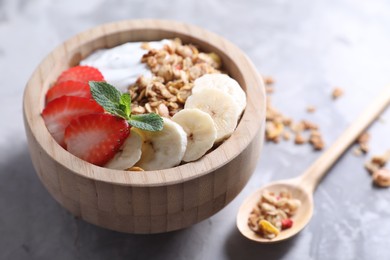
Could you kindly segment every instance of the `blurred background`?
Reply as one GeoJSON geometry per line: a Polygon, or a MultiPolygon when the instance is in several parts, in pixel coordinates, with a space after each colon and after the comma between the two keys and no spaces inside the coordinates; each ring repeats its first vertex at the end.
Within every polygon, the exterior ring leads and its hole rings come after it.
{"type": "Polygon", "coordinates": [[[213,217],[185,230],[156,235],[128,235],[105,230],[76,219],[57,204],[43,187],[36,176],[28,154],[22,116],[22,97],[25,84],[37,65],[52,49],[77,33],[103,23],[126,19],[151,18],[171,19],[197,25],[220,35],[237,45],[250,57],[261,75],[272,76],[275,80],[272,98],[274,106],[292,118],[312,120],[319,125],[328,146],[381,90],[385,86],[390,84],[390,0],[333,0],[323,1],[301,0],[222,0],[197,1],[193,0],[174,1],[112,0],[57,1],[43,0],[0,0],[0,229],[0,259],[220,259],[390,259],[388,244],[390,236],[390,190],[374,188],[363,165],[371,155],[384,153],[390,146],[390,111],[386,112],[369,130],[371,137],[369,155],[357,157],[348,151],[324,180],[315,195],[315,213],[309,226],[297,237],[284,243],[273,245],[258,245],[244,239],[235,228],[235,215],[244,198],[257,188],[272,180],[297,176],[322,152],[314,152],[309,145],[297,146],[290,141],[278,144],[266,143],[255,172],[246,187],[234,201],[213,217]],[[342,88],[345,94],[336,101],[332,100],[331,93],[334,87],[342,88]],[[317,108],[316,113],[308,114],[306,109],[310,104],[317,108]]]}

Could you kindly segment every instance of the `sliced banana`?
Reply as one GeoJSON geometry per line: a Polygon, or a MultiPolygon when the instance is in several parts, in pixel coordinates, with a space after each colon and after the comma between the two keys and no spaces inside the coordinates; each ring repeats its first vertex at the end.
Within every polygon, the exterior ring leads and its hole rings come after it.
{"type": "Polygon", "coordinates": [[[180,111],[173,116],[172,120],[177,123],[183,128],[187,135],[187,147],[183,159],[184,162],[188,162],[196,160],[203,156],[213,145],[216,139],[217,135],[217,131],[215,126],[213,120],[209,114],[198,109],[187,108],[180,111]]]}
{"type": "Polygon", "coordinates": [[[129,137],[125,141],[120,150],[105,166],[112,169],[123,170],[130,168],[137,162],[138,162],[141,157],[142,138],[137,132],[131,129],[129,137]]]}
{"type": "Polygon", "coordinates": [[[232,134],[236,127],[240,112],[240,109],[231,96],[220,90],[216,88],[204,88],[194,93],[187,99],[185,104],[185,108],[197,108],[205,112],[210,115],[214,122],[217,132],[217,137],[215,141],[219,142],[227,138],[232,134]]]}
{"type": "Polygon", "coordinates": [[[141,158],[136,165],[145,170],[157,170],[169,168],[180,164],[186,150],[187,142],[187,135],[181,126],[168,118],[163,118],[164,122],[163,130],[154,132],[135,129],[142,137],[143,141],[142,148],[142,154],[141,158]]]}
{"type": "Polygon", "coordinates": [[[198,92],[205,88],[216,88],[230,95],[234,100],[239,107],[240,113],[245,109],[246,103],[246,97],[245,93],[237,81],[225,74],[206,74],[201,77],[195,80],[193,90],[192,88],[192,93],[198,92]]]}

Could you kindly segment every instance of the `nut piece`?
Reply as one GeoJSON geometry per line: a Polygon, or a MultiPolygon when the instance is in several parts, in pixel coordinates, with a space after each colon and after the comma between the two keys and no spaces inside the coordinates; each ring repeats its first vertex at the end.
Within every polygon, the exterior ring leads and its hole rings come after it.
{"type": "Polygon", "coordinates": [[[375,184],[380,187],[389,187],[390,185],[390,170],[383,168],[373,172],[372,176],[374,184],[375,184]]]}
{"type": "Polygon", "coordinates": [[[344,94],[344,92],[341,88],[337,87],[333,89],[332,94],[332,98],[334,99],[338,99],[340,97],[344,94]]]}
{"type": "Polygon", "coordinates": [[[126,169],[126,171],[144,171],[144,169],[141,169],[143,168],[137,166],[133,166],[133,167],[126,169]]]}
{"type": "Polygon", "coordinates": [[[268,85],[274,84],[275,81],[273,77],[269,76],[265,76],[264,78],[264,82],[267,86],[268,85]]]}
{"type": "Polygon", "coordinates": [[[314,113],[316,111],[316,107],[312,105],[308,105],[310,106],[307,106],[306,111],[309,113],[314,113]]]}
{"type": "Polygon", "coordinates": [[[365,168],[372,174],[376,171],[384,167],[386,164],[390,159],[390,150],[388,150],[385,154],[381,155],[377,155],[372,157],[369,161],[365,163],[365,168]]]}
{"type": "Polygon", "coordinates": [[[306,141],[306,139],[302,137],[302,135],[298,133],[295,135],[294,143],[295,141],[295,144],[299,144],[297,145],[304,144],[306,141]]]}
{"type": "MultiPolygon", "coordinates": [[[[356,148],[360,150],[360,152],[360,154],[368,152],[369,148],[368,144],[370,139],[370,134],[368,132],[364,132],[359,136],[357,140],[358,148],[356,148]]],[[[357,150],[355,153],[357,156],[359,153],[357,150]]]]}

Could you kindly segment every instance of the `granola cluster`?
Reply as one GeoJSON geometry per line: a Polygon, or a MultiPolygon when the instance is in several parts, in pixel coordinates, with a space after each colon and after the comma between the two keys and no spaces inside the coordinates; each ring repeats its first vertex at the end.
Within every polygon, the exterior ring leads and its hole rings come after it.
{"type": "Polygon", "coordinates": [[[141,61],[146,64],[154,76],[151,78],[139,77],[135,84],[129,87],[129,92],[132,99],[132,113],[137,114],[149,113],[153,112],[165,117],[172,116],[183,108],[186,100],[191,93],[194,81],[205,74],[221,73],[221,59],[217,54],[200,52],[198,48],[191,44],[183,44],[180,39],[174,39],[171,44],[167,44],[161,49],[151,49],[148,43],[143,44],[143,48],[150,50],[143,57],[141,61]]]}
{"type": "Polygon", "coordinates": [[[260,200],[252,211],[248,219],[248,225],[252,231],[256,232],[256,233],[265,238],[271,239],[277,236],[281,230],[289,229],[293,224],[291,217],[294,215],[301,204],[300,200],[292,198],[292,194],[286,190],[282,190],[279,194],[265,190],[262,194],[260,200]]]}

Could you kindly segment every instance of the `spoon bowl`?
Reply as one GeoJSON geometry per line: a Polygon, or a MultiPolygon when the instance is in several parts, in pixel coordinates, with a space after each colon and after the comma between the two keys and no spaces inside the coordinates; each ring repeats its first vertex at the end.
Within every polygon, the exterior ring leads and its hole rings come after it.
{"type": "Polygon", "coordinates": [[[262,243],[275,243],[289,238],[295,235],[307,225],[311,218],[313,213],[313,208],[314,208],[312,192],[306,187],[304,187],[298,179],[288,179],[288,180],[273,182],[257,190],[248,197],[246,199],[240,208],[237,216],[236,223],[239,230],[244,236],[251,240],[262,243]],[[291,228],[284,230],[279,235],[272,239],[263,238],[251,230],[248,225],[248,217],[253,209],[259,201],[264,190],[272,191],[270,192],[278,193],[283,190],[289,191],[292,195],[292,197],[301,201],[301,205],[298,209],[295,215],[291,218],[294,224],[291,228]]]}
{"type": "Polygon", "coordinates": [[[301,231],[308,223],[312,217],[314,208],[313,195],[315,189],[323,177],[329,169],[347,149],[358,137],[381,113],[390,104],[390,86],[385,88],[369,107],[362,113],[354,123],[350,125],[338,139],[299,177],[291,179],[277,181],[269,184],[259,189],[248,197],[243,203],[239,209],[237,216],[236,223],[239,230],[244,236],[251,240],[261,243],[272,243],[282,241],[292,237],[301,231]],[[248,219],[250,214],[260,199],[262,193],[266,190],[277,193],[283,190],[291,191],[292,197],[301,201],[301,205],[297,210],[296,214],[292,216],[293,224],[291,228],[281,231],[275,238],[271,239],[264,238],[252,231],[248,225],[248,219]]]}

